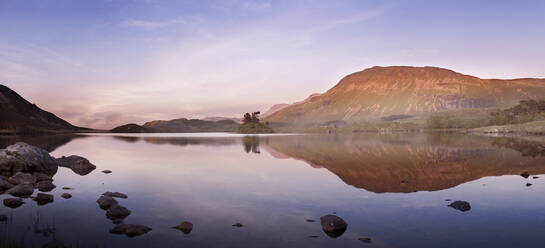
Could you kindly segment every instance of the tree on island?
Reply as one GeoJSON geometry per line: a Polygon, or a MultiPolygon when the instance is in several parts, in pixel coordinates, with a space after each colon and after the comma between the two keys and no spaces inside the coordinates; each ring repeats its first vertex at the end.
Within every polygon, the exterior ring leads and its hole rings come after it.
{"type": "Polygon", "coordinates": [[[243,122],[239,127],[238,132],[241,133],[272,133],[274,132],[267,122],[264,124],[260,122],[259,115],[260,113],[261,112],[257,111],[250,114],[251,113],[245,113],[243,118],[243,122]]]}
{"type": "Polygon", "coordinates": [[[256,112],[251,113],[253,114],[247,113],[245,113],[243,120],[244,123],[259,123],[260,119],[259,121],[258,115],[261,113],[258,111],[256,112]]]}

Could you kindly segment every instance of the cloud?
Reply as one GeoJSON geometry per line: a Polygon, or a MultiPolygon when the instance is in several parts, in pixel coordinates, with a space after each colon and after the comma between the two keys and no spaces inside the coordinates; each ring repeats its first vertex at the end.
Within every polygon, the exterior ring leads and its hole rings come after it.
{"type": "Polygon", "coordinates": [[[164,20],[155,21],[145,20],[131,19],[125,20],[121,22],[121,26],[126,27],[136,28],[149,29],[155,29],[162,28],[175,25],[180,25],[187,24],[187,20],[184,18],[179,17],[174,19],[164,20]]]}

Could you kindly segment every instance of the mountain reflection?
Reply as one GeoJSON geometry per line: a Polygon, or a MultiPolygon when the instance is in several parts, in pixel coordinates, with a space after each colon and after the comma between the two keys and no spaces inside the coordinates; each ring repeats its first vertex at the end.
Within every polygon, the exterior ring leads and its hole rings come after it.
{"type": "Polygon", "coordinates": [[[511,138],[501,138],[455,134],[430,133],[428,134],[407,134],[333,136],[317,135],[268,137],[264,143],[264,149],[277,158],[292,158],[303,161],[316,168],[325,168],[336,175],[347,184],[377,193],[396,192],[433,191],[449,188],[487,176],[518,175],[523,172],[528,172],[532,174],[540,174],[545,173],[545,157],[533,158],[525,155],[531,150],[530,154],[535,155],[540,144],[511,138]],[[507,147],[512,149],[501,149],[507,147]]]}

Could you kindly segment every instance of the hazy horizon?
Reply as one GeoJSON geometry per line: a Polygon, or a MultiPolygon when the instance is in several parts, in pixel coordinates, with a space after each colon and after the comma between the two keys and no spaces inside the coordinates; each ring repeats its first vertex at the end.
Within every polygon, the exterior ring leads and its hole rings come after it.
{"type": "Polygon", "coordinates": [[[204,2],[200,1],[149,1],[0,1],[0,83],[9,87],[40,107],[78,126],[107,129],[132,122],[141,124],[155,119],[196,118],[215,116],[238,117],[245,112],[259,110],[263,112],[274,104],[300,101],[313,93],[322,93],[332,87],[345,75],[374,66],[404,65],[413,66],[436,66],[483,78],[513,78],[530,77],[545,78],[545,47],[544,17],[545,1],[499,1],[458,1],[450,3],[431,1],[252,1],[229,0],[204,2]]]}

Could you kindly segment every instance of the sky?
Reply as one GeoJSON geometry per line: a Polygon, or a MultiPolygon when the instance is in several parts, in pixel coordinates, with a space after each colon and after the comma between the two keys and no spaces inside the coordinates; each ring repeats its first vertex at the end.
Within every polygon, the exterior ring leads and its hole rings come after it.
{"type": "Polygon", "coordinates": [[[267,110],[272,104],[297,102],[314,93],[327,91],[344,76],[377,65],[437,66],[484,78],[545,77],[545,1],[501,0],[490,1],[356,0],[321,1],[309,0],[197,0],[193,1],[121,0],[66,1],[62,0],[0,0],[0,83],[16,91],[28,100],[76,125],[94,128],[109,129],[122,124],[179,118],[199,118],[213,116],[239,117],[246,112],[267,110]]]}

